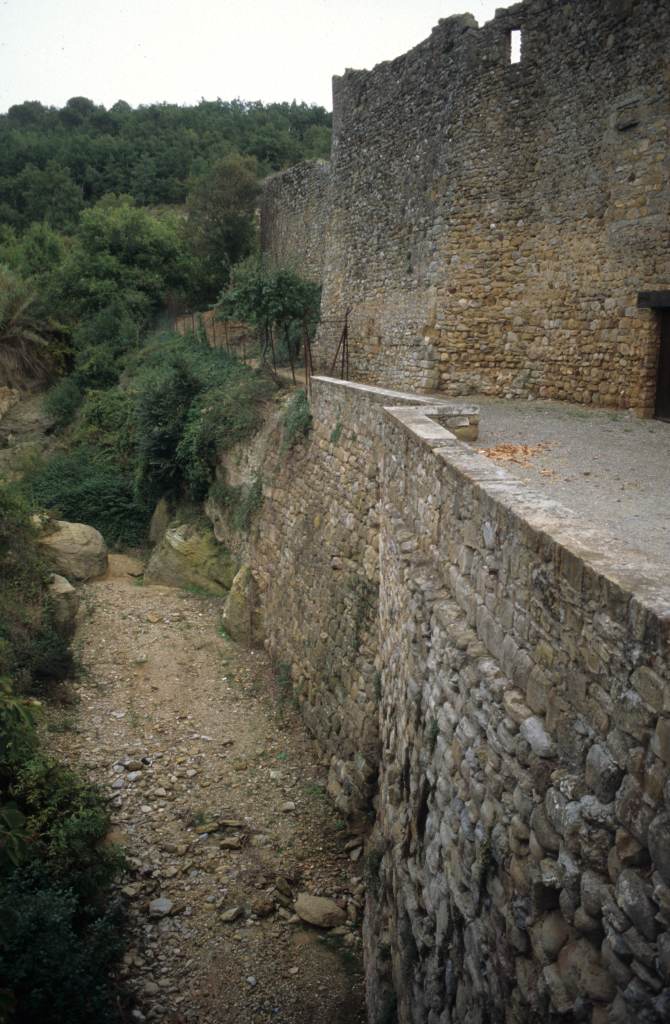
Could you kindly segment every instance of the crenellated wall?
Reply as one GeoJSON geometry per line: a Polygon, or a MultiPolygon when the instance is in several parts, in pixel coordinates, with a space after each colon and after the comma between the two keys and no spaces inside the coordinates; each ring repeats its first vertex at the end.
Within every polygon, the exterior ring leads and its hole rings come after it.
{"type": "Polygon", "coordinates": [[[604,1024],[661,1024],[670,1017],[670,589],[666,573],[519,482],[454,436],[475,437],[478,410],[318,377],[313,383],[311,436],[288,454],[274,448],[263,469],[264,499],[250,553],[269,649],[290,671],[293,693],[331,765],[329,791],[344,813],[375,820],[365,851],[368,1004],[371,1024],[555,1024],[565,1020],[604,1024]]]}
{"type": "MultiPolygon", "coordinates": [[[[639,291],[670,288],[670,75],[667,55],[670,42],[670,6],[663,0],[528,0],[503,11],[480,29],[469,14],[442,20],[427,40],[397,59],[334,79],[334,130],[329,186],[315,203],[302,200],[291,171],[271,179],[264,203],[264,223],[283,227],[264,231],[265,249],[279,260],[303,252],[305,232],[325,237],[322,269],[324,317],[334,319],[352,306],[351,379],[451,395],[481,393],[512,397],[532,396],[630,408],[645,416],[653,413],[660,334],[657,314],[636,306],[639,291]],[[522,62],[510,64],[510,31],[522,30],[522,62]]],[[[338,338],[324,330],[319,363],[327,367],[338,338]]]]}

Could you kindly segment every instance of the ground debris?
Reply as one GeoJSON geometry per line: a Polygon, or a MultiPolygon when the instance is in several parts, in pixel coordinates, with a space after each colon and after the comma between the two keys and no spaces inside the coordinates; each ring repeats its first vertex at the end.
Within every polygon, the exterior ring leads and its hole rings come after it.
{"type": "Polygon", "coordinates": [[[246,651],[219,634],[220,602],[162,587],[138,587],[123,566],[83,590],[89,613],[80,621],[76,641],[85,671],[75,687],[79,702],[76,729],[49,734],[54,748],[68,761],[83,766],[108,791],[114,824],[108,840],[125,844],[129,872],[119,885],[129,916],[130,943],[120,973],[136,999],[132,1019],[169,1024],[236,1024],[338,1022],[361,1024],[365,1021],[359,921],[364,882],[352,875],[348,837],[334,809],[322,799],[327,773],[294,708],[276,706],[270,664],[263,653],[246,651]],[[322,942],[322,930],[300,922],[294,901],[301,891],[326,901],[338,922],[345,921],[332,942],[322,942]],[[138,651],[149,652],[138,671],[138,651]]]}

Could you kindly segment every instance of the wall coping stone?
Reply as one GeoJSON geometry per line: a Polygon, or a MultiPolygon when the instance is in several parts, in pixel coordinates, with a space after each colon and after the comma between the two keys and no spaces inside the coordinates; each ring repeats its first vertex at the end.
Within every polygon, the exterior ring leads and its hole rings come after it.
{"type": "MultiPolygon", "coordinates": [[[[405,430],[420,444],[427,445],[449,470],[478,490],[494,506],[503,507],[518,523],[537,533],[543,542],[554,546],[563,572],[563,563],[571,557],[579,559],[627,600],[633,597],[639,606],[665,622],[670,630],[670,581],[666,572],[650,561],[643,552],[627,548],[605,530],[585,526],[578,515],[567,507],[545,496],[517,480],[507,471],[473,450],[433,419],[438,402],[426,407],[421,396],[415,396],[420,408],[384,406],[383,414],[405,430]]],[[[343,385],[351,386],[349,382],[337,381],[343,385]]]]}

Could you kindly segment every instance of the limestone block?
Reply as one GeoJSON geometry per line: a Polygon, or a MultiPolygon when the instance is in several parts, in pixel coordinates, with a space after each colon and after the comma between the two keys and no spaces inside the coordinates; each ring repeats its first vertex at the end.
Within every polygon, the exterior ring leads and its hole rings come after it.
{"type": "Polygon", "coordinates": [[[79,607],[79,596],[76,590],[66,578],[58,574],[52,574],[48,589],[52,602],[56,627],[63,636],[68,637],[72,635],[75,628],[77,612],[79,607]]]}
{"type": "Polygon", "coordinates": [[[215,596],[224,596],[230,588],[238,568],[235,558],[221,545],[217,543],[211,531],[191,524],[174,525],[167,529],[161,541],[154,550],[145,571],[144,578],[145,585],[158,584],[180,587],[194,586],[202,589],[215,596]]]}
{"type": "Polygon", "coordinates": [[[107,571],[108,559],[107,548],[103,537],[96,529],[85,524],[62,521],[55,521],[51,524],[52,532],[43,534],[39,539],[48,563],[60,574],[70,580],[83,581],[102,576],[107,571]]]}

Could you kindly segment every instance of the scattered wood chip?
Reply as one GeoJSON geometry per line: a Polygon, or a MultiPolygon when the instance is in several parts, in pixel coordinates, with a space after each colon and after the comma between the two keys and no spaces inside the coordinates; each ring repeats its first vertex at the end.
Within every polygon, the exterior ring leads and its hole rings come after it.
{"type": "Polygon", "coordinates": [[[544,452],[550,445],[546,443],[539,443],[534,445],[522,444],[503,443],[487,448],[477,448],[477,453],[498,462],[507,463],[514,463],[523,466],[532,466],[531,460],[544,452]]]}

